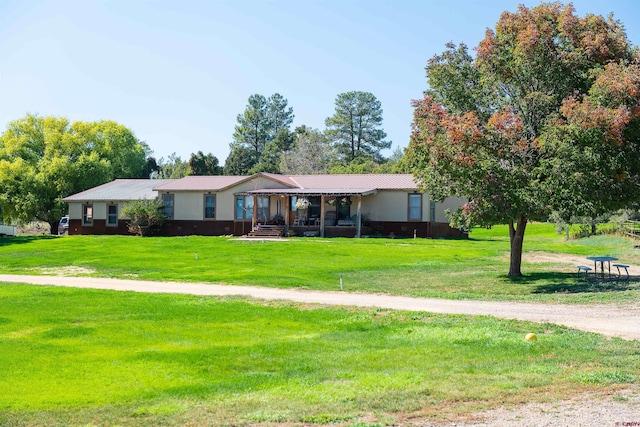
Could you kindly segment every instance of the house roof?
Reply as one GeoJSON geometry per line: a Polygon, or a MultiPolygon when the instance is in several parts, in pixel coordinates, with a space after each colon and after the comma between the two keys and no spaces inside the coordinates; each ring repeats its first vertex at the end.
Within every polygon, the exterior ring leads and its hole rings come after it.
{"type": "Polygon", "coordinates": [[[298,185],[289,177],[281,175],[261,172],[250,176],[187,176],[183,178],[171,181],[155,187],[156,190],[163,191],[221,191],[239,184],[259,177],[263,177],[290,187],[295,187],[298,185]]]}
{"type": "Polygon", "coordinates": [[[289,195],[305,195],[309,196],[322,195],[338,196],[345,195],[360,195],[364,196],[374,194],[379,191],[392,190],[417,191],[418,187],[411,174],[367,174],[303,175],[294,175],[290,176],[266,173],[260,173],[250,176],[189,176],[179,179],[152,180],[144,179],[119,179],[68,197],[63,201],[85,201],[132,200],[157,197],[157,191],[221,191],[258,177],[263,177],[288,188],[265,188],[245,191],[236,194],[289,195]]]}
{"type": "Polygon", "coordinates": [[[173,180],[167,180],[167,182],[155,186],[154,189],[160,191],[219,191],[238,184],[251,178],[250,176],[187,176],[182,178],[173,180]]]}
{"type": "Polygon", "coordinates": [[[261,175],[268,178],[286,185],[292,187],[296,187],[298,186],[294,180],[292,180],[292,178],[288,176],[278,174],[266,173],[260,173],[256,175],[261,175]]]}
{"type": "Polygon", "coordinates": [[[128,179],[117,179],[113,181],[64,198],[63,201],[67,202],[80,201],[99,201],[122,200],[152,199],[157,197],[157,193],[153,188],[172,180],[128,179]]]}
{"type": "MultiPolygon", "coordinates": [[[[416,191],[418,187],[411,174],[348,174],[336,174],[332,175],[296,175],[283,178],[290,181],[294,187],[285,189],[272,189],[266,188],[246,191],[239,194],[252,194],[273,195],[277,194],[294,195],[330,195],[334,196],[347,195],[360,195],[364,196],[374,194],[380,190],[403,190],[416,191]]],[[[281,178],[283,176],[270,174],[281,178]]]]}
{"type": "Polygon", "coordinates": [[[336,174],[332,175],[297,175],[289,177],[301,188],[306,189],[314,188],[337,189],[366,189],[389,190],[417,190],[418,187],[411,174],[336,174]]]}

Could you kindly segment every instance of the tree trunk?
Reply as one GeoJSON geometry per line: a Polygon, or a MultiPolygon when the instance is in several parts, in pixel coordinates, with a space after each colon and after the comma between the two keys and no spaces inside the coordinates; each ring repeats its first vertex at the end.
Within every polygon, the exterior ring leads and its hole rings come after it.
{"type": "Polygon", "coordinates": [[[510,266],[508,276],[511,277],[522,277],[521,269],[523,240],[527,222],[527,218],[521,215],[517,218],[517,222],[514,228],[514,222],[512,219],[509,224],[510,240],[510,266]]]}

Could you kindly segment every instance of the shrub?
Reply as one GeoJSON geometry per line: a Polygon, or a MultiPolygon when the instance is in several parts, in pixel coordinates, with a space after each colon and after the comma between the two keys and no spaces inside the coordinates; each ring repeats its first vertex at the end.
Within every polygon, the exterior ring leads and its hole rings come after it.
{"type": "Polygon", "coordinates": [[[154,199],[143,199],[129,202],[125,204],[122,210],[122,215],[131,219],[127,224],[128,232],[141,236],[147,236],[152,235],[158,231],[162,226],[166,217],[162,212],[162,201],[154,199]]]}

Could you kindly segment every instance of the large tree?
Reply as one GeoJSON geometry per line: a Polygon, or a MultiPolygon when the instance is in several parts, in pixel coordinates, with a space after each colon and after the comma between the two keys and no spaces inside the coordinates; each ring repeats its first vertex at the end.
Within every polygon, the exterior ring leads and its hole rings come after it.
{"type": "Polygon", "coordinates": [[[330,149],[328,143],[328,137],[318,130],[302,127],[295,138],[294,146],[280,156],[280,168],[283,173],[292,175],[311,174],[319,174],[326,173],[329,162],[329,155],[330,149]]]}
{"type": "Polygon", "coordinates": [[[238,123],[235,127],[233,137],[234,143],[253,150],[259,156],[268,141],[270,133],[270,123],[267,100],[263,95],[258,94],[254,94],[249,97],[245,111],[237,116],[238,123]]]}
{"type": "Polygon", "coordinates": [[[3,206],[3,216],[21,221],[40,220],[49,223],[52,234],[56,230],[58,221],[66,211],[66,204],[61,201],[64,197],[110,181],[116,178],[139,178],[145,172],[146,158],[150,151],[146,145],[138,140],[129,129],[113,121],[85,122],[76,122],[72,124],[64,117],[42,117],[30,114],[8,124],[7,129],[0,138],[0,202],[3,206]]]}
{"type": "Polygon", "coordinates": [[[206,155],[201,151],[199,151],[195,154],[191,154],[188,164],[189,164],[189,175],[207,176],[210,175],[222,175],[223,168],[219,165],[219,160],[211,153],[206,155]]]}
{"type": "Polygon", "coordinates": [[[357,157],[364,156],[373,156],[377,159],[381,158],[380,151],[391,147],[391,142],[383,140],[388,136],[381,128],[383,111],[379,100],[372,94],[368,92],[354,91],[340,94],[336,97],[334,115],[325,119],[326,132],[344,163],[349,163],[357,157]]]}
{"type": "Polygon", "coordinates": [[[254,150],[252,149],[236,143],[229,144],[231,149],[223,168],[225,175],[234,175],[236,176],[247,175],[252,168],[258,162],[258,157],[254,150]]]}
{"type": "Polygon", "coordinates": [[[494,30],[488,30],[479,45],[475,59],[468,52],[466,46],[449,44],[445,52],[432,58],[426,67],[429,87],[422,100],[414,101],[414,122],[408,154],[416,177],[424,189],[439,198],[451,195],[468,197],[468,201],[451,216],[454,225],[509,223],[511,245],[509,276],[521,276],[522,247],[527,221],[542,219],[554,211],[565,217],[571,213],[593,216],[623,207],[640,198],[638,171],[640,164],[640,77],[638,51],[630,46],[621,22],[595,15],[577,16],[571,4],[549,3],[529,9],[520,5],[515,13],[503,12],[494,30]]]}
{"type": "Polygon", "coordinates": [[[291,144],[292,138],[289,129],[294,118],[293,109],[288,106],[288,101],[281,95],[276,93],[268,98],[259,94],[254,94],[249,97],[245,111],[237,116],[237,124],[234,131],[229,158],[225,161],[225,168],[235,174],[243,174],[262,171],[269,172],[278,172],[278,162],[280,153],[286,150],[291,144]],[[247,153],[248,149],[253,151],[252,156],[247,153]]]}
{"type": "Polygon", "coordinates": [[[294,143],[294,133],[292,133],[286,128],[281,128],[276,135],[274,139],[268,142],[260,156],[258,162],[250,169],[250,173],[264,172],[273,173],[280,173],[280,163],[281,155],[289,150],[294,143]]]}
{"type": "Polygon", "coordinates": [[[292,107],[288,107],[288,101],[283,96],[278,93],[275,93],[267,99],[267,114],[269,125],[269,135],[268,139],[271,141],[276,139],[279,133],[284,130],[288,132],[294,118],[293,109],[292,107]]]}

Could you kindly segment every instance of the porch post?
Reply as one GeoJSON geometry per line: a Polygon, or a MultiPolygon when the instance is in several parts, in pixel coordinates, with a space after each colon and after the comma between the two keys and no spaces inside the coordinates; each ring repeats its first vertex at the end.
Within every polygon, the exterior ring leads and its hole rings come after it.
{"type": "Polygon", "coordinates": [[[258,210],[257,199],[257,195],[253,195],[253,203],[252,222],[252,232],[255,228],[255,226],[257,222],[258,210]]]}
{"type": "Polygon", "coordinates": [[[360,238],[361,236],[361,209],[362,195],[358,195],[357,202],[357,215],[356,234],[356,238],[360,238]]]}
{"type": "Polygon", "coordinates": [[[290,209],[289,205],[290,201],[290,197],[285,195],[284,198],[284,205],[282,214],[284,218],[285,224],[285,231],[288,232],[289,228],[289,217],[290,209]]]}
{"type": "Polygon", "coordinates": [[[321,207],[320,216],[320,236],[324,238],[325,236],[325,220],[324,222],[325,214],[325,195],[321,195],[321,200],[320,209],[321,207]]]}

